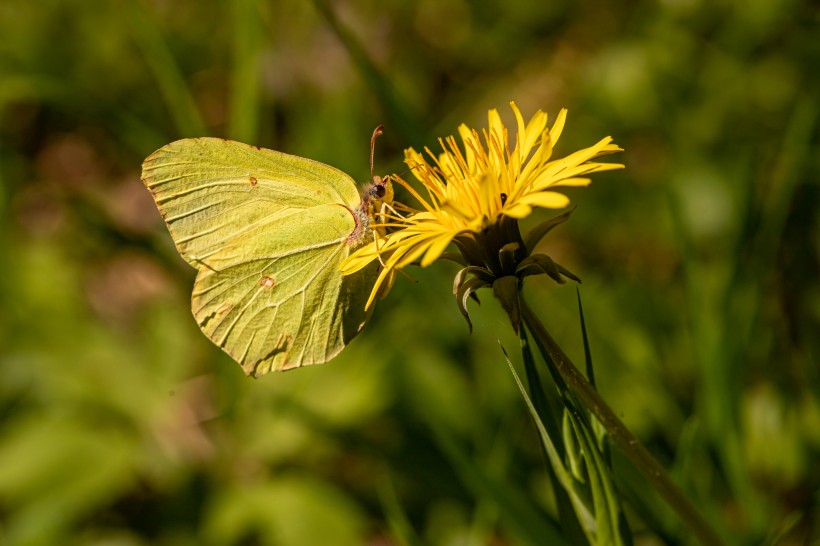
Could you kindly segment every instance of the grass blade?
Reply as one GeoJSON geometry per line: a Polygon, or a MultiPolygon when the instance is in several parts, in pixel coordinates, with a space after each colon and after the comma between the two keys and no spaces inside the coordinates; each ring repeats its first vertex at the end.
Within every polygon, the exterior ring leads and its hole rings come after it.
{"type": "Polygon", "coordinates": [[[418,121],[420,117],[414,114],[406,103],[400,97],[391,80],[385,76],[371,59],[366,50],[352,33],[346,28],[341,23],[327,0],[314,0],[315,5],[348,52],[359,71],[368,88],[373,92],[386,113],[391,130],[398,131],[404,141],[417,142],[423,140],[424,131],[418,121]]]}
{"type": "Polygon", "coordinates": [[[532,333],[541,353],[553,359],[557,373],[563,378],[570,387],[572,394],[580,400],[581,405],[591,412],[606,429],[611,438],[689,528],[696,538],[706,545],[718,545],[723,544],[721,537],[714,531],[709,523],[675,484],[664,469],[629,430],[577,369],[560,347],[554,340],[523,298],[521,304],[525,324],[532,333]]]}
{"type": "Polygon", "coordinates": [[[413,529],[396,493],[392,480],[388,475],[382,481],[379,487],[378,494],[385,516],[386,521],[394,538],[400,546],[421,546],[421,541],[413,529]]]}
{"type": "Polygon", "coordinates": [[[187,83],[174,58],[158,26],[138,0],[130,0],[128,4],[132,17],[134,36],[143,54],[144,58],[158,85],[171,117],[180,135],[185,136],[202,136],[208,134],[195,101],[188,88],[187,83]]]}
{"type": "Polygon", "coordinates": [[[259,58],[263,35],[256,0],[236,0],[230,4],[234,39],[231,77],[230,114],[230,121],[228,129],[228,138],[250,143],[257,140],[260,115],[260,81],[259,58]]]}
{"type": "MultiPolygon", "coordinates": [[[[548,400],[544,393],[531,348],[525,329],[521,327],[520,334],[522,352],[530,395],[535,413],[532,418],[538,427],[537,420],[540,419],[548,435],[552,438],[558,439],[562,437],[561,431],[548,400]]],[[[587,538],[574,510],[572,501],[558,477],[548,454],[543,440],[540,444],[547,470],[553,489],[557,507],[560,526],[572,543],[577,545],[588,544],[587,538]]],[[[559,460],[563,460],[565,448],[561,440],[554,443],[559,460]]],[[[511,362],[507,358],[508,366],[511,362]]]]}
{"type": "Polygon", "coordinates": [[[492,499],[498,507],[502,524],[506,525],[515,535],[533,545],[548,544],[557,546],[570,544],[564,536],[556,523],[548,517],[535,509],[532,504],[519,493],[486,473],[461,447],[451,434],[444,430],[437,420],[436,416],[432,415],[427,420],[437,444],[448,459],[463,484],[479,498],[492,499]]]}

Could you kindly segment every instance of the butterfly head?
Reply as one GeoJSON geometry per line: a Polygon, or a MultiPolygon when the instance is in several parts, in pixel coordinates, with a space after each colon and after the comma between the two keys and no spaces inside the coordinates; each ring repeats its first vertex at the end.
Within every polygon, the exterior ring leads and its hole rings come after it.
{"type": "Polygon", "coordinates": [[[391,180],[389,176],[385,177],[373,176],[373,182],[367,185],[365,198],[377,213],[383,208],[383,205],[392,206],[394,197],[394,193],[391,180]]]}
{"type": "Polygon", "coordinates": [[[370,229],[375,229],[382,237],[385,233],[384,228],[378,225],[387,221],[386,216],[392,208],[394,196],[393,186],[389,176],[385,177],[373,176],[373,182],[365,186],[362,191],[362,203],[360,216],[366,226],[370,229]]]}

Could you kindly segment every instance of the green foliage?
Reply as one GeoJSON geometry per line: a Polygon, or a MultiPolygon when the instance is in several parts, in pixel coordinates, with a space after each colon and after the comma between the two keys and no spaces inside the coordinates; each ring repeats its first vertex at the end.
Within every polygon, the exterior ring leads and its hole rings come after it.
{"type": "MultiPolygon", "coordinates": [[[[525,114],[570,108],[558,155],[608,133],[623,147],[627,170],[599,177],[590,188],[572,190],[573,216],[535,246],[583,279],[584,312],[599,391],[665,466],[706,517],[731,544],[801,544],[817,539],[820,440],[818,179],[816,8],[809,2],[489,2],[454,0],[317,2],[104,2],[4,0],[0,5],[0,538],[2,544],[539,544],[541,536],[571,527],[541,456],[540,441],[496,343],[518,343],[505,314],[490,296],[471,308],[472,337],[450,295],[455,266],[441,263],[399,279],[362,334],[331,364],[251,380],[200,333],[188,309],[193,272],[179,257],[138,175],[144,157],[181,136],[232,137],[328,163],[364,182],[368,179],[368,140],[375,125],[386,124],[377,152],[378,173],[403,172],[402,148],[431,146],[463,122],[480,126],[487,110],[514,99],[525,114]]],[[[613,448],[612,477],[625,499],[623,512],[637,538],[683,545],[692,539],[674,533],[676,521],[613,448]]],[[[527,299],[576,363],[585,360],[573,288],[535,278],[526,280],[527,299]]]]}
{"type": "Polygon", "coordinates": [[[620,499],[613,482],[610,464],[600,446],[589,414],[560,376],[548,351],[542,351],[542,355],[553,379],[560,402],[562,419],[560,429],[552,408],[542,392],[542,386],[527,334],[522,329],[520,337],[530,396],[519,379],[509,358],[508,364],[537,428],[548,463],[565,493],[554,492],[562,505],[571,505],[575,514],[574,518],[567,511],[562,514],[562,527],[569,536],[577,535],[580,529],[586,534],[586,541],[582,536],[572,537],[575,544],[613,544],[618,545],[631,544],[631,536],[623,514],[620,499]]]}

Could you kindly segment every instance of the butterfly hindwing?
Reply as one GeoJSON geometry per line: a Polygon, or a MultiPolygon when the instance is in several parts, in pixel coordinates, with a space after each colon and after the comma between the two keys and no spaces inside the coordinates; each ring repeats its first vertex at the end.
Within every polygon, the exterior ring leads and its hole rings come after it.
{"type": "Polygon", "coordinates": [[[339,265],[347,254],[341,246],[331,251],[313,250],[271,259],[250,261],[219,271],[202,268],[197,276],[192,297],[193,313],[203,332],[241,364],[248,374],[261,375],[270,371],[327,361],[334,357],[364,325],[367,317],[361,300],[349,301],[351,294],[361,293],[364,289],[361,276],[342,277],[338,273],[339,265]]]}

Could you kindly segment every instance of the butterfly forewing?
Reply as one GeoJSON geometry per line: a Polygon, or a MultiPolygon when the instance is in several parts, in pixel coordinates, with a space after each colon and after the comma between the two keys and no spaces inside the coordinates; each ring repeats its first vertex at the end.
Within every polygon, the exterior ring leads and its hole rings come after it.
{"type": "MultiPolygon", "coordinates": [[[[211,255],[218,254],[227,241],[277,219],[294,215],[313,207],[335,203],[355,210],[361,202],[355,183],[348,175],[332,167],[311,160],[237,142],[214,138],[193,138],[174,142],[163,147],[147,158],[143,164],[143,181],[151,192],[182,256],[196,268],[211,255]]],[[[297,239],[292,243],[298,246],[302,242],[297,239]]]]}

